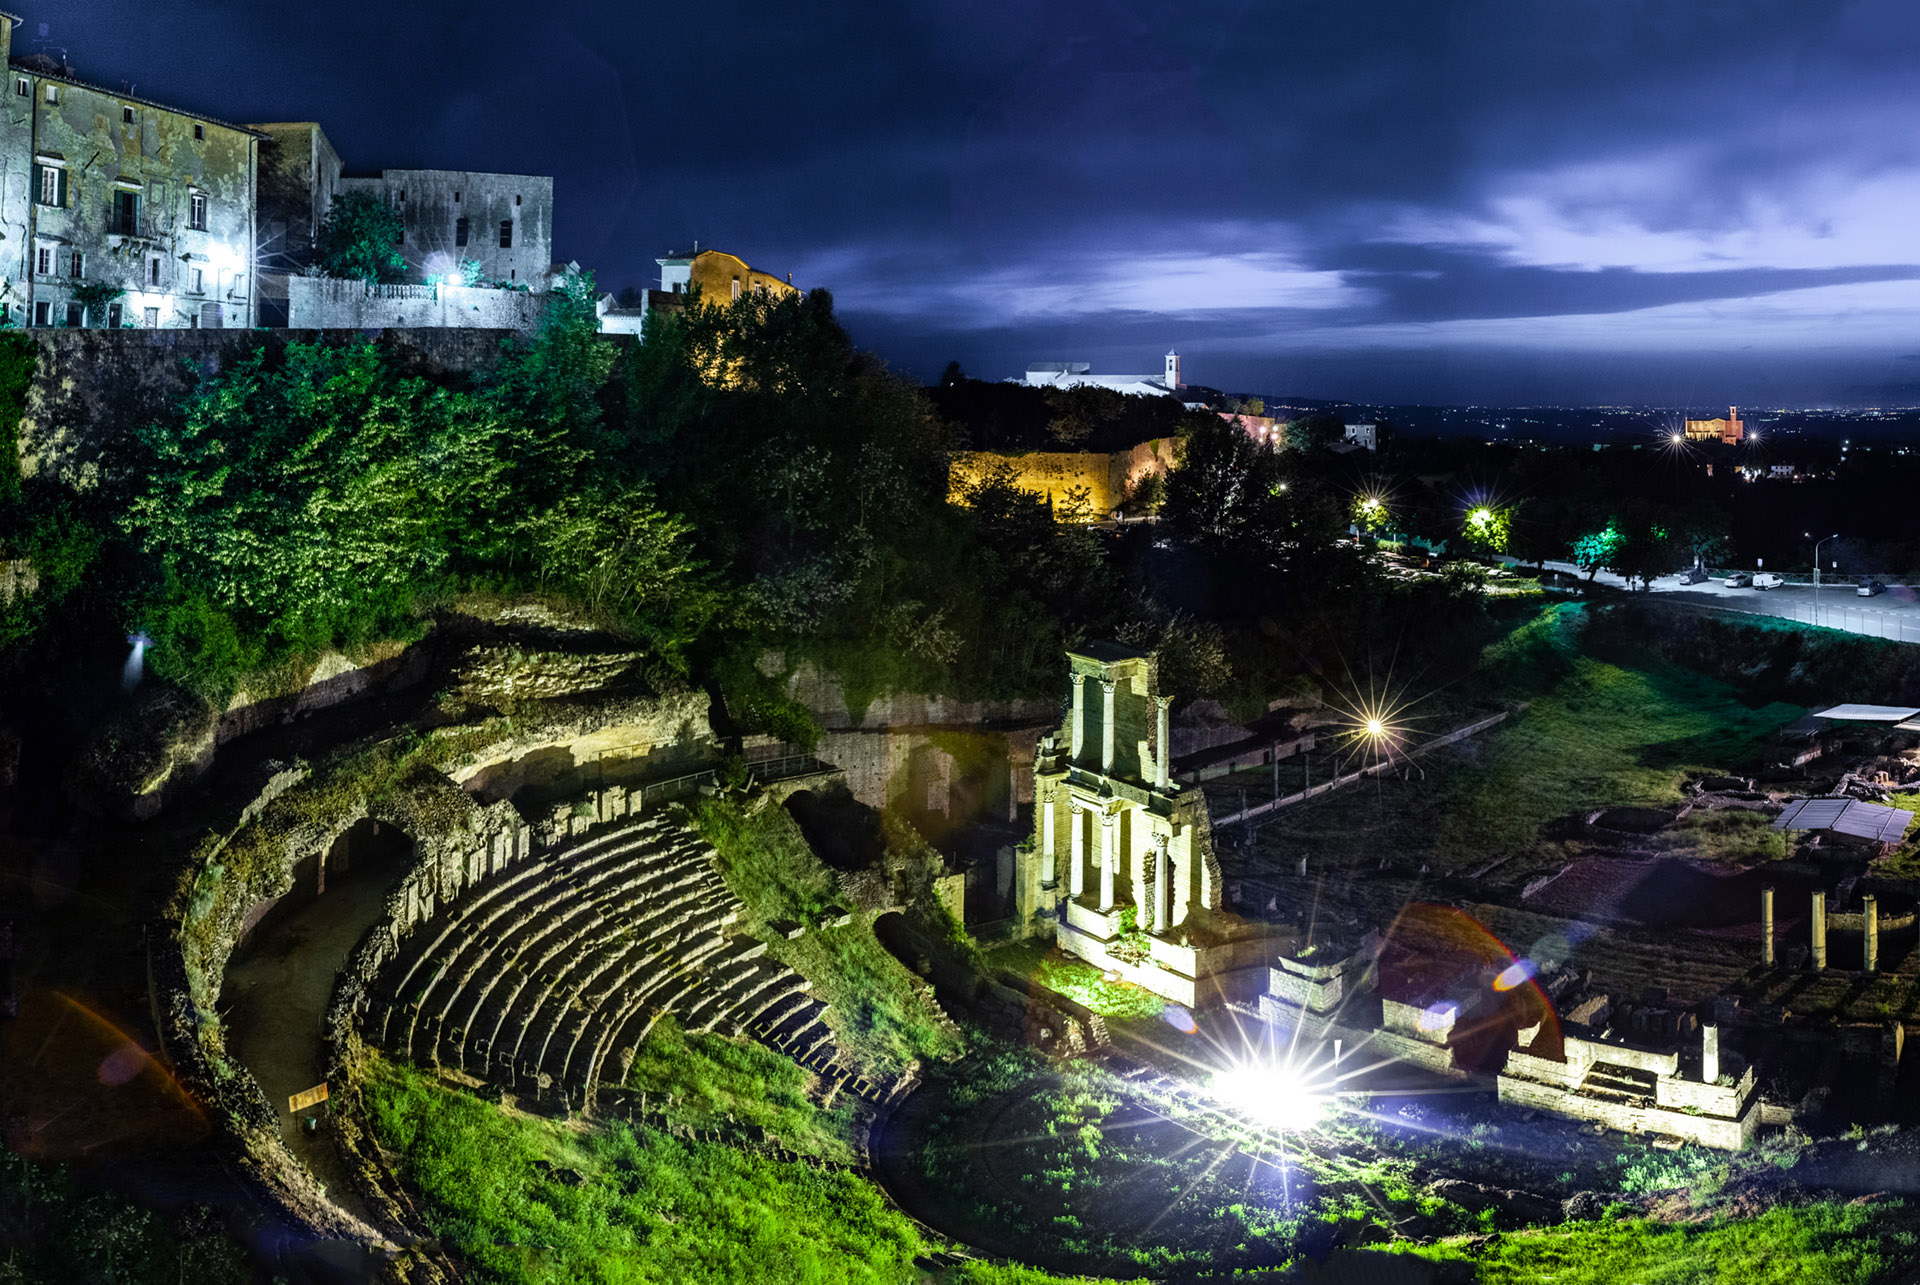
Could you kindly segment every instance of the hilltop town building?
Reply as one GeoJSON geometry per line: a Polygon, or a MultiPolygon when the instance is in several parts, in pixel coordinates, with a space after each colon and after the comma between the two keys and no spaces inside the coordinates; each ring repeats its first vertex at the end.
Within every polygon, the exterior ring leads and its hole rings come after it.
{"type": "Polygon", "coordinates": [[[1170,697],[1160,693],[1156,659],[1149,653],[1109,643],[1095,643],[1068,654],[1073,711],[1063,732],[1040,741],[1035,762],[1035,833],[1016,861],[1015,907],[1032,932],[1053,935],[1064,950],[1169,999],[1188,1005],[1253,994],[1264,980],[1272,946],[1267,929],[1222,909],[1222,872],[1213,850],[1211,826],[1203,793],[1183,791],[1170,780],[1170,697]]]}
{"type": "Polygon", "coordinates": [[[798,293],[789,273],[786,278],[755,269],[739,257],[725,252],[696,248],[657,259],[661,272],[660,289],[642,291],[636,307],[620,307],[611,295],[602,298],[599,309],[602,332],[640,334],[650,311],[677,311],[696,289],[705,303],[727,304],[754,290],[779,297],[798,293]]]}
{"type": "Polygon", "coordinates": [[[1702,442],[1717,441],[1723,444],[1736,445],[1744,441],[1745,429],[1735,407],[1729,407],[1726,418],[1696,419],[1686,419],[1684,425],[1685,436],[1689,442],[1702,442]]]}
{"type": "Polygon", "coordinates": [[[184,328],[249,326],[256,322],[254,254],[256,169],[261,134],[246,128],[87,83],[63,62],[44,55],[14,56],[12,36],[20,18],[0,14],[0,52],[8,66],[7,100],[13,107],[0,118],[0,239],[0,302],[10,323],[32,326],[184,328]]]}
{"type": "Polygon", "coordinates": [[[1098,375],[1091,373],[1091,363],[1068,361],[1039,362],[1030,364],[1025,373],[1024,382],[1031,387],[1064,389],[1083,387],[1106,388],[1126,395],[1143,396],[1177,396],[1191,408],[1201,408],[1207,403],[1197,389],[1191,391],[1182,378],[1180,355],[1171,350],[1165,357],[1163,372],[1158,375],[1098,375]]]}
{"type": "Polygon", "coordinates": [[[463,261],[477,261],[484,282],[544,291],[552,262],[553,180],[545,177],[440,170],[390,169],[364,174],[344,173],[339,182],[339,193],[365,192],[398,210],[404,226],[399,248],[407,261],[409,283],[458,276],[463,261]]]}

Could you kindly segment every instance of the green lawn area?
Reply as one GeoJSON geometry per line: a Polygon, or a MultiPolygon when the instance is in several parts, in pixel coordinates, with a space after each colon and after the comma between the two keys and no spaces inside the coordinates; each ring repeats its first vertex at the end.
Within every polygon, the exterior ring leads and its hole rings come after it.
{"type": "Polygon", "coordinates": [[[1476,1261],[1479,1285],[1846,1285],[1877,1285],[1906,1277],[1915,1260],[1915,1235],[1904,1222],[1889,1219],[1890,1207],[1821,1203],[1773,1209],[1757,1218],[1677,1225],[1628,1220],[1570,1224],[1546,1230],[1506,1234],[1470,1253],[1446,1243],[1410,1251],[1430,1259],[1476,1261]]]}
{"type": "Polygon", "coordinates": [[[827,1020],[845,1052],[856,1058],[871,1075],[893,1074],[909,1062],[941,1060],[959,1052],[959,1040],[936,1020],[931,998],[920,993],[912,974],[879,943],[866,916],[856,915],[852,925],[812,930],[793,941],[767,927],[773,920],[788,919],[810,924],[836,900],[832,873],[818,860],[792,816],[779,805],[748,806],[720,799],[703,801],[693,812],[693,821],[718,854],[728,886],[748,909],[748,921],[741,928],[767,942],[770,954],[814,982],[814,994],[830,1004],[827,1020]]]}
{"type": "Polygon", "coordinates": [[[777,1051],[747,1039],[684,1031],[671,1014],[662,1017],[642,1042],[627,1078],[627,1087],[648,1093],[648,1110],[664,1110],[669,1117],[699,1127],[730,1117],[741,1124],[761,1126],[792,1150],[843,1162],[850,1159],[848,1140],[852,1102],[844,1098],[832,1112],[820,1110],[805,1094],[809,1072],[777,1051]]]}
{"type": "MultiPolygon", "coordinates": [[[[930,1277],[913,1260],[937,1249],[869,1182],[856,1175],[782,1162],[720,1144],[694,1142],[619,1124],[596,1130],[508,1112],[404,1065],[374,1059],[364,1089],[376,1134],[424,1199],[428,1227],[469,1266],[474,1280],[510,1285],[568,1285],[578,1282],[678,1285],[839,1285],[917,1285],[930,1277]]],[[[1061,1276],[967,1263],[935,1278],[951,1285],[1059,1285],[1061,1276]]]]}
{"type": "Polygon", "coordinates": [[[997,946],[984,955],[989,970],[1003,970],[1033,980],[1109,1019],[1159,1018],[1166,1008],[1166,1000],[1129,982],[1107,982],[1101,970],[1083,961],[1066,955],[1052,943],[1044,940],[1028,940],[997,946]]]}
{"type": "MultiPolygon", "coordinates": [[[[1528,706],[1498,727],[1421,759],[1426,779],[1380,778],[1285,811],[1264,830],[1269,843],[1335,860],[1375,862],[1382,853],[1419,860],[1445,872],[1468,870],[1504,856],[1517,856],[1512,872],[1553,865],[1560,855],[1553,843],[1540,841],[1541,827],[1554,820],[1613,804],[1676,804],[1688,777],[1745,766],[1778,729],[1804,713],[1800,707],[1777,702],[1750,708],[1729,685],[1650,656],[1600,659],[1580,650],[1585,615],[1580,604],[1549,605],[1485,651],[1479,684],[1486,695],[1528,706]]],[[[1703,818],[1692,825],[1701,855],[1766,858],[1780,855],[1779,844],[1748,820],[1703,818]]]]}

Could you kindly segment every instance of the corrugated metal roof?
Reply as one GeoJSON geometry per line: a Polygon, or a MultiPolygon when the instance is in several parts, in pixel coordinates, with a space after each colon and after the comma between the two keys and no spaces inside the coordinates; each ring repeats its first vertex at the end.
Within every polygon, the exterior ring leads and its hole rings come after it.
{"type": "Polygon", "coordinates": [[[1842,704],[1809,714],[1814,718],[1834,720],[1898,723],[1920,715],[1920,708],[1857,704],[1842,704]]]}
{"type": "Polygon", "coordinates": [[[1899,843],[1914,818],[1914,814],[1904,810],[1851,799],[1833,798],[1814,798],[1794,802],[1787,806],[1773,824],[1773,828],[1788,831],[1831,830],[1836,833],[1884,843],[1899,843]]]}

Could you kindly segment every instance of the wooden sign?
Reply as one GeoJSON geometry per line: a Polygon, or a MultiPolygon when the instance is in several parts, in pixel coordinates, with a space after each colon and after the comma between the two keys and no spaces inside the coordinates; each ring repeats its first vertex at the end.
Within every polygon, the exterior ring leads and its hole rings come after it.
{"type": "Polygon", "coordinates": [[[290,1113],[296,1114],[328,1099],[328,1086],[324,1082],[311,1089],[292,1095],[289,1100],[290,1113]]]}

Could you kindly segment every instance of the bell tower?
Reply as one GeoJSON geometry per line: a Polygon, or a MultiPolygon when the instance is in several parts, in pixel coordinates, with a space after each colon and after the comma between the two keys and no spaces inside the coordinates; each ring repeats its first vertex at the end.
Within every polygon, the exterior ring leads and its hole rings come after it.
{"type": "Polygon", "coordinates": [[[1184,386],[1181,381],[1180,357],[1177,351],[1170,351],[1165,357],[1165,382],[1170,391],[1176,391],[1184,386]]]}

